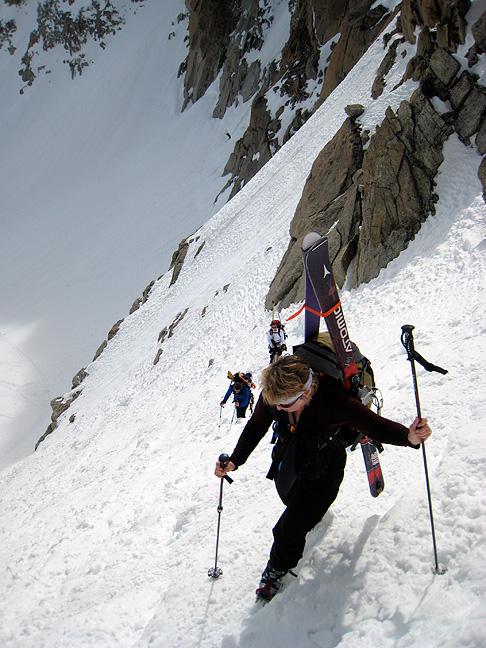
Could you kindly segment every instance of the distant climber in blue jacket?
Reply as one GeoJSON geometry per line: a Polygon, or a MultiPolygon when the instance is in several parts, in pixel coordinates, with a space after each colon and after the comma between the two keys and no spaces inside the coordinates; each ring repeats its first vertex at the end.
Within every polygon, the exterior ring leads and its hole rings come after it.
{"type": "Polygon", "coordinates": [[[237,418],[246,418],[246,411],[252,398],[251,385],[251,373],[244,374],[240,373],[236,373],[225,395],[219,405],[223,407],[232,394],[235,406],[237,418]]]}

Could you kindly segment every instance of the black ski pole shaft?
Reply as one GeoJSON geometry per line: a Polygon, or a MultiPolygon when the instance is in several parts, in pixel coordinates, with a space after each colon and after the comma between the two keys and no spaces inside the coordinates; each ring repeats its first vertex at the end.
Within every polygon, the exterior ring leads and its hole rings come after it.
{"type": "MultiPolygon", "coordinates": [[[[220,481],[219,501],[217,510],[218,512],[218,516],[216,540],[215,559],[214,567],[208,570],[208,576],[215,579],[222,575],[223,571],[217,566],[218,559],[219,543],[221,520],[221,514],[223,510],[223,488],[224,482],[222,477],[220,481]]],[[[222,468],[225,468],[229,461],[229,456],[226,454],[221,454],[218,460],[222,468]]],[[[231,484],[233,481],[227,474],[223,477],[231,484]]]]}
{"type": "MultiPolygon", "coordinates": [[[[417,417],[421,420],[422,416],[419,393],[415,362],[415,354],[413,334],[414,325],[402,325],[402,332],[401,341],[407,352],[407,358],[411,364],[412,377],[416,406],[417,417]]],[[[424,440],[421,445],[423,459],[429,511],[433,546],[434,560],[435,564],[434,569],[434,573],[440,575],[445,573],[446,569],[439,566],[434,520],[430,484],[425,446],[424,440]]]]}

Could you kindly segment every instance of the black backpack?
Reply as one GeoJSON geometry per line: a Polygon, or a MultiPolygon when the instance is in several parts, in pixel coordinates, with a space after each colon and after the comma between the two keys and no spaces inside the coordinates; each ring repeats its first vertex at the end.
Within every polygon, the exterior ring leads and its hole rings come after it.
{"type": "MultiPolygon", "coordinates": [[[[315,373],[320,374],[343,381],[343,373],[337,361],[335,350],[329,332],[323,332],[318,334],[317,338],[293,347],[293,353],[306,361],[315,373]]],[[[353,394],[369,407],[374,402],[379,412],[382,406],[381,395],[375,384],[374,375],[370,360],[363,355],[356,344],[352,342],[355,361],[358,368],[358,381],[353,387],[353,394]]]]}

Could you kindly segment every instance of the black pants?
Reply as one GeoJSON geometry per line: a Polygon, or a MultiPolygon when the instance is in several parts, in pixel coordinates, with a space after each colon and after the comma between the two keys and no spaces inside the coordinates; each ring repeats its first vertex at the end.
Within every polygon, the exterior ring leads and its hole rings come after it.
{"type": "Polygon", "coordinates": [[[246,412],[248,405],[241,407],[237,405],[235,405],[236,413],[237,418],[245,418],[246,416],[246,412]]]}
{"type": "Polygon", "coordinates": [[[270,554],[270,563],[276,570],[287,570],[296,566],[304,551],[306,535],[323,517],[337,496],[344,473],[344,466],[336,473],[325,475],[319,479],[309,480],[301,479],[296,482],[286,499],[286,508],[273,529],[274,542],[270,554]]]}
{"type": "Polygon", "coordinates": [[[279,359],[282,354],[284,349],[281,347],[277,348],[271,348],[269,349],[270,359],[270,364],[272,364],[275,360],[279,359]]]}

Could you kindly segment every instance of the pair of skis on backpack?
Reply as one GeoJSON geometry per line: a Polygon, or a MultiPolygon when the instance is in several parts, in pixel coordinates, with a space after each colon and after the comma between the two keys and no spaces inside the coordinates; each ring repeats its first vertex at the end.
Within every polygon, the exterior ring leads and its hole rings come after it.
{"type": "MultiPolygon", "coordinates": [[[[378,414],[382,404],[377,397],[369,361],[363,357],[355,344],[350,340],[329,257],[327,238],[321,236],[314,231],[305,236],[302,244],[306,282],[304,306],[295,315],[305,310],[305,342],[300,347],[301,355],[311,354],[314,359],[317,340],[319,357],[316,362],[329,364],[321,366],[325,372],[330,373],[329,360],[326,356],[326,351],[318,339],[321,318],[325,320],[332,346],[329,355],[334,361],[334,370],[342,379],[345,387],[367,405],[377,401],[378,414]]],[[[361,435],[356,441],[354,445],[360,444],[366,469],[371,495],[376,498],[384,489],[384,481],[379,456],[382,446],[361,435]]]]}

